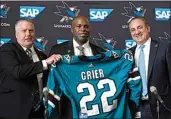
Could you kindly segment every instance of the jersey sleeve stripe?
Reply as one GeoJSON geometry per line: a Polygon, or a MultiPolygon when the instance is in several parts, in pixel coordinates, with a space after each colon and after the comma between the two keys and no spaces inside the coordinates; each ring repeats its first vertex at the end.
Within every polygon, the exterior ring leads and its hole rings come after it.
{"type": "Polygon", "coordinates": [[[49,94],[53,96],[56,100],[60,101],[60,97],[59,96],[54,94],[54,93],[50,88],[49,90],[49,94]]]}
{"type": "Polygon", "coordinates": [[[126,81],[128,82],[132,81],[133,79],[133,81],[138,80],[140,80],[140,76],[137,76],[133,78],[130,78],[126,81]]]}
{"type": "MultiPolygon", "coordinates": [[[[49,105],[53,108],[55,108],[55,104],[53,103],[49,100],[48,101],[48,105],[49,105]]],[[[44,97],[43,100],[44,101],[45,101],[44,97]]]]}

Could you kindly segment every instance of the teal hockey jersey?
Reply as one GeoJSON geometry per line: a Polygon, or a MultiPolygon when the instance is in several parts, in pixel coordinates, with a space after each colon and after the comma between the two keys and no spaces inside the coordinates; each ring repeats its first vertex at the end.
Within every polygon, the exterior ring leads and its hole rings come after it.
{"type": "MultiPolygon", "coordinates": [[[[93,56],[88,57],[84,56],[74,56],[64,55],[62,61],[57,63],[56,65],[51,67],[51,70],[49,74],[47,85],[49,92],[55,99],[60,100],[61,93],[63,93],[70,99],[72,106],[73,118],[79,118],[79,114],[83,106],[86,110],[89,118],[111,118],[109,119],[116,118],[132,118],[128,105],[128,101],[127,88],[131,89],[130,90],[130,99],[135,102],[138,107],[139,103],[139,100],[141,92],[141,82],[139,74],[137,69],[134,64],[133,56],[129,51],[125,50],[115,50],[111,51],[105,52],[104,53],[93,56]]],[[[48,105],[49,115],[52,115],[52,111],[55,106],[52,100],[49,100],[49,107],[48,105]]]]}

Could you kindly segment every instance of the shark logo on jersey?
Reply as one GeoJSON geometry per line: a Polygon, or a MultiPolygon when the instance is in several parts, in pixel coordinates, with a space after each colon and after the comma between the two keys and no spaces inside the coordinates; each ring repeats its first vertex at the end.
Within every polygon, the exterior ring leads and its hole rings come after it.
{"type": "Polygon", "coordinates": [[[142,7],[144,6],[136,7],[133,3],[129,2],[130,6],[131,7],[124,7],[125,11],[124,13],[120,13],[123,15],[130,18],[129,19],[127,22],[128,24],[130,22],[132,18],[137,17],[144,17],[146,11],[147,10],[142,7]]]}
{"type": "Polygon", "coordinates": [[[9,7],[5,4],[0,4],[0,18],[7,18],[7,14],[10,8],[11,7],[9,7]]]}
{"type": "Polygon", "coordinates": [[[171,37],[168,33],[164,32],[165,37],[159,37],[159,38],[161,41],[166,40],[168,40],[171,44],[171,37]]]}
{"type": "Polygon", "coordinates": [[[44,37],[37,37],[34,42],[34,44],[39,50],[44,51],[45,51],[45,47],[48,41],[47,39],[46,41],[44,37]]]}
{"type": "Polygon", "coordinates": [[[104,37],[104,35],[100,33],[98,33],[98,34],[100,38],[93,38],[93,42],[98,46],[99,46],[104,49],[106,50],[110,50],[111,49],[107,49],[109,48],[105,46],[104,43],[109,44],[112,46],[112,50],[114,48],[117,42],[118,41],[113,40],[113,38],[108,38],[104,37]]]}
{"type": "Polygon", "coordinates": [[[112,51],[111,53],[112,53],[111,57],[112,55],[115,59],[116,58],[120,57],[119,54],[115,53],[117,52],[112,51]]]}
{"type": "Polygon", "coordinates": [[[71,63],[71,56],[69,54],[62,56],[69,62],[67,63],[71,63]]]}
{"type": "Polygon", "coordinates": [[[69,6],[66,2],[62,1],[63,6],[59,6],[57,4],[56,7],[58,11],[53,13],[55,13],[55,14],[62,17],[62,19],[58,22],[63,23],[64,21],[68,23],[68,22],[73,20],[74,17],[75,19],[76,15],[77,17],[80,11],[80,9],[77,9],[77,6],[71,7],[69,7],[69,6]]]}

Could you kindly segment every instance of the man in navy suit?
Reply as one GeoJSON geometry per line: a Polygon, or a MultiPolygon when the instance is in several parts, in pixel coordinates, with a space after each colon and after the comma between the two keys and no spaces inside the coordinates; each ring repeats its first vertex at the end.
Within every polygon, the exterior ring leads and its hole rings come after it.
{"type": "Polygon", "coordinates": [[[43,88],[46,84],[47,75],[48,71],[48,65],[52,65],[50,64],[55,63],[60,60],[60,56],[55,54],[47,58],[45,54],[42,52],[36,49],[33,45],[33,43],[35,39],[35,30],[33,22],[29,20],[20,20],[16,23],[15,27],[16,43],[7,43],[0,47],[0,118],[11,119],[16,119],[39,118],[43,118],[44,108],[42,104],[42,90],[43,88]]]}
{"type": "MultiPolygon", "coordinates": [[[[143,63],[144,63],[144,73],[141,73],[141,70],[140,72],[142,80],[142,84],[143,82],[143,78],[142,78],[145,74],[145,78],[143,87],[142,92],[142,96],[140,102],[140,107],[139,107],[142,119],[153,119],[158,118],[157,105],[157,100],[155,96],[152,92],[157,89],[159,95],[160,95],[162,100],[163,100],[165,105],[170,109],[171,109],[171,44],[170,42],[166,40],[160,41],[155,40],[150,37],[150,27],[145,18],[134,18],[130,21],[129,25],[129,29],[132,37],[136,42],[138,44],[134,47],[130,49],[134,55],[136,63],[140,69],[141,65],[141,68],[143,63]],[[143,58],[142,59],[142,55],[139,54],[144,54],[143,58]]],[[[171,114],[160,102],[159,104],[159,118],[164,119],[170,119],[171,114]]]]}
{"type": "MultiPolygon", "coordinates": [[[[89,26],[89,22],[87,18],[88,17],[82,16],[77,16],[77,17],[73,19],[72,24],[71,31],[73,35],[73,39],[70,41],[65,42],[60,44],[57,44],[52,47],[50,51],[50,55],[55,54],[59,54],[63,55],[68,54],[72,56],[73,55],[80,55],[80,51],[81,52],[78,47],[79,46],[83,47],[83,52],[85,56],[92,56],[104,51],[103,49],[91,43],[91,41],[89,39],[89,33],[90,31],[89,26]]],[[[58,103],[59,105],[57,110],[59,111],[60,118],[63,119],[71,119],[72,117],[72,111],[71,104],[67,97],[63,95],[59,103],[58,103]]]]}

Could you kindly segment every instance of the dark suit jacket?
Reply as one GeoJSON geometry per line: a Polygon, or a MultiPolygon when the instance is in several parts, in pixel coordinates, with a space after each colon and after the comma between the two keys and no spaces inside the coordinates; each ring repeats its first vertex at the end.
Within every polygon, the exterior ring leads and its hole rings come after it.
{"type": "Polygon", "coordinates": [[[43,72],[43,79],[44,87],[46,84],[47,74],[48,72],[43,70],[43,66],[41,60],[46,58],[46,55],[36,49],[35,50],[40,60],[39,62],[33,63],[32,62],[29,57],[23,49],[18,43],[7,43],[0,47],[0,117],[14,118],[17,119],[26,119],[28,116],[32,107],[31,96],[32,89],[31,88],[37,79],[37,74],[43,72]]]}
{"type": "MultiPolygon", "coordinates": [[[[157,116],[156,111],[156,98],[154,94],[150,93],[150,88],[151,86],[155,86],[156,87],[159,94],[167,107],[171,109],[171,44],[170,42],[166,40],[160,41],[152,40],[151,42],[149,59],[148,74],[148,86],[149,98],[151,109],[153,116],[157,116]]],[[[160,104],[160,111],[161,115],[168,115],[169,112],[160,104]]],[[[130,49],[134,55],[136,46],[130,49]]]]}
{"type": "MultiPolygon", "coordinates": [[[[59,103],[59,106],[56,106],[59,108],[55,111],[59,111],[60,119],[71,119],[72,117],[72,109],[71,104],[68,98],[64,95],[63,94],[59,103]]],[[[68,54],[72,56],[73,54],[74,56],[74,52],[73,43],[72,41],[68,41],[61,44],[58,44],[53,46],[50,51],[50,55],[55,54],[59,54],[63,55],[68,54]]],[[[103,52],[105,51],[101,48],[91,43],[90,42],[90,46],[92,50],[93,54],[94,55],[95,55],[101,52],[103,52]]]]}

